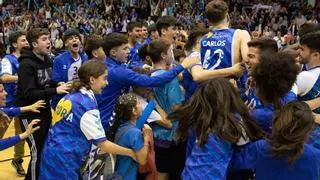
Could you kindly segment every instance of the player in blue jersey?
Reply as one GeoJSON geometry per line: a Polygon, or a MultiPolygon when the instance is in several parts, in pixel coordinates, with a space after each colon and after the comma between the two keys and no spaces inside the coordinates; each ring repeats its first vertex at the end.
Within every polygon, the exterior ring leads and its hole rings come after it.
{"type": "MultiPolygon", "coordinates": [[[[241,76],[244,68],[240,63],[238,63],[233,66],[228,68],[220,69],[214,71],[210,70],[204,70],[200,62],[197,64],[189,69],[184,71],[183,73],[183,77],[182,84],[186,92],[186,99],[189,99],[191,96],[195,91],[197,87],[197,84],[202,82],[203,81],[217,77],[232,77],[236,78],[241,76]]],[[[199,57],[200,55],[200,41],[202,37],[206,34],[207,34],[207,30],[203,29],[195,28],[190,33],[188,37],[188,40],[185,47],[189,56],[199,57]]]]}
{"type": "MultiPolygon", "coordinates": [[[[311,32],[301,37],[300,42],[300,62],[308,66],[308,71],[303,71],[298,75],[296,84],[298,88],[298,99],[302,101],[306,101],[317,115],[319,116],[320,112],[320,101],[319,103],[320,95],[320,47],[319,49],[320,41],[319,43],[320,37],[320,32],[319,31],[315,32],[311,32]],[[316,100],[312,105],[309,101],[316,100]]],[[[318,125],[315,130],[311,135],[311,138],[309,142],[311,144],[316,148],[320,149],[320,139],[319,141],[320,133],[320,126],[318,125]]]]}
{"type": "MultiPolygon", "coordinates": [[[[204,69],[212,70],[219,69],[228,68],[233,66],[237,63],[242,62],[246,59],[248,48],[247,43],[251,38],[249,34],[246,30],[235,29],[229,28],[230,18],[228,12],[228,6],[226,2],[222,0],[213,0],[206,5],[205,13],[209,21],[210,28],[211,32],[204,36],[201,41],[201,50],[200,52],[201,62],[204,69]]],[[[245,88],[246,73],[238,80],[239,87],[243,92],[245,88]]]]}
{"type": "Polygon", "coordinates": [[[127,37],[118,33],[112,33],[105,38],[104,43],[104,48],[107,58],[105,64],[108,68],[109,75],[108,78],[109,85],[103,89],[102,94],[97,97],[100,113],[101,111],[102,123],[103,127],[107,130],[110,124],[109,123],[112,117],[114,106],[119,96],[124,92],[131,86],[146,87],[154,87],[161,86],[165,84],[170,81],[186,68],[196,63],[197,59],[193,58],[185,59],[184,62],[176,66],[167,72],[162,74],[158,76],[151,77],[146,75],[142,75],[133,71],[129,69],[124,65],[127,61],[129,50],[127,37]]]}
{"type": "Polygon", "coordinates": [[[216,78],[204,82],[198,89],[188,102],[177,108],[168,118],[181,120],[178,130],[179,137],[184,138],[195,138],[196,140],[194,146],[188,147],[191,152],[186,161],[182,175],[182,179],[226,179],[228,166],[233,154],[233,145],[242,145],[249,141],[262,137],[263,134],[256,122],[250,119],[250,115],[246,107],[243,103],[237,91],[227,79],[220,78],[216,78]],[[189,135],[190,130],[195,131],[191,136],[189,135]]]}
{"type": "MultiPolygon", "coordinates": [[[[299,100],[307,101],[320,97],[320,47],[319,49],[320,41],[320,31],[317,32],[313,32],[305,35],[301,37],[300,42],[300,62],[304,64],[307,64],[308,68],[308,70],[300,73],[297,78],[297,81],[299,100]]],[[[320,107],[318,107],[314,109],[314,113],[320,114],[320,107]]]]}
{"type": "MultiPolygon", "coordinates": [[[[81,65],[82,64],[86,61],[87,61],[87,57],[80,53],[81,39],[80,33],[77,30],[73,29],[69,29],[64,33],[63,37],[64,43],[67,50],[67,51],[61,54],[54,59],[53,63],[52,76],[52,80],[58,83],[67,83],[72,81],[73,80],[78,78],[77,73],[77,72],[81,65]]],[[[55,108],[58,101],[64,96],[60,95],[55,95],[52,99],[51,105],[53,109],[55,108]]]]}
{"type": "MultiPolygon", "coordinates": [[[[16,88],[18,79],[17,73],[19,66],[18,58],[20,57],[20,50],[25,47],[30,46],[26,38],[26,33],[21,31],[11,33],[9,36],[10,45],[12,49],[12,53],[5,56],[0,62],[0,79],[3,84],[5,89],[8,94],[6,100],[6,107],[13,107],[15,99],[16,92],[16,88]]],[[[24,176],[25,172],[22,165],[24,153],[24,141],[22,141],[16,145],[14,149],[14,158],[12,163],[16,170],[18,176],[24,176]]],[[[21,133],[20,122],[18,118],[14,118],[15,132],[17,134],[21,133]]]]}
{"type": "Polygon", "coordinates": [[[26,38],[26,33],[22,32],[23,31],[19,31],[17,32],[13,32],[9,37],[10,44],[12,49],[13,49],[12,53],[5,56],[1,61],[0,71],[1,81],[4,85],[5,89],[8,94],[7,98],[6,107],[10,107],[14,105],[14,100],[16,99],[14,98],[16,91],[16,83],[18,80],[17,71],[19,67],[19,64],[18,59],[20,56],[20,50],[25,47],[26,47],[30,46],[26,38]]]}
{"type": "Polygon", "coordinates": [[[138,52],[141,46],[141,44],[140,42],[142,38],[142,35],[141,22],[138,22],[135,21],[128,23],[127,29],[128,35],[128,40],[129,48],[130,52],[128,58],[129,62],[128,62],[130,67],[143,67],[144,64],[138,55],[138,52]]]}
{"type": "Polygon", "coordinates": [[[107,85],[107,73],[106,68],[102,62],[96,61],[88,61],[81,66],[78,72],[79,80],[74,82],[75,91],[67,95],[62,99],[59,102],[53,116],[52,125],[50,129],[49,134],[43,149],[39,179],[55,179],[59,176],[59,179],[79,179],[80,167],[84,162],[92,144],[94,144],[100,148],[98,153],[105,153],[107,152],[131,157],[135,159],[135,153],[131,150],[117,145],[107,140],[101,123],[100,114],[95,96],[95,94],[101,93],[103,88],[107,85]]]}
{"type": "Polygon", "coordinates": [[[314,120],[312,114],[312,112],[306,103],[297,101],[293,101],[284,106],[272,123],[272,133],[270,137],[265,140],[257,141],[245,147],[243,151],[236,153],[233,159],[233,168],[251,168],[255,169],[255,178],[260,180],[279,179],[314,179],[312,180],[320,179],[320,151],[311,146],[306,143],[310,134],[314,128],[314,120]]]}

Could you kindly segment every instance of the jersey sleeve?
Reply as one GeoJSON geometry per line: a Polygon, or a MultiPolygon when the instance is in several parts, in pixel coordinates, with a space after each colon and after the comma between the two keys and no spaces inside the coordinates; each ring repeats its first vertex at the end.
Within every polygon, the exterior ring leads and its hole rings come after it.
{"type": "Polygon", "coordinates": [[[12,66],[8,58],[3,58],[0,62],[0,69],[1,67],[0,72],[0,76],[5,75],[3,74],[7,74],[12,75],[13,74],[12,70],[12,66]]]}
{"type": "Polygon", "coordinates": [[[310,91],[314,84],[314,83],[316,80],[309,72],[305,71],[302,72],[298,74],[296,84],[298,88],[298,95],[301,96],[305,95],[306,93],[310,91]]]}
{"type": "Polygon", "coordinates": [[[81,130],[89,141],[96,145],[101,142],[105,141],[106,139],[105,133],[101,123],[100,114],[98,110],[97,109],[93,109],[86,112],[85,112],[81,118],[80,122],[80,126],[81,130]]]}
{"type": "Polygon", "coordinates": [[[21,109],[18,107],[12,107],[10,108],[0,108],[0,110],[1,110],[6,113],[9,117],[13,117],[18,116],[21,114],[21,109]]]}

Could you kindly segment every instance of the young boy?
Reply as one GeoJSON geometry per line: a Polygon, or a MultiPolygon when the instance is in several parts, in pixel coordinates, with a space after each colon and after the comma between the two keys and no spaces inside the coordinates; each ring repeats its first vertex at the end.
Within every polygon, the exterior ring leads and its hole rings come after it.
{"type": "MultiPolygon", "coordinates": [[[[6,100],[6,107],[9,108],[14,106],[15,97],[18,78],[17,73],[19,66],[18,58],[20,57],[20,50],[25,47],[30,46],[26,38],[26,32],[18,31],[10,34],[9,39],[10,44],[13,51],[12,53],[5,56],[0,62],[1,63],[0,70],[0,78],[4,86],[5,90],[8,94],[6,100]]],[[[12,164],[15,168],[18,176],[25,176],[25,171],[22,165],[23,161],[22,157],[24,156],[24,140],[19,143],[15,145],[14,152],[14,159],[12,160],[12,164]]],[[[21,133],[20,123],[19,119],[15,118],[14,122],[16,134],[21,133]]]]}
{"type": "MultiPolygon", "coordinates": [[[[77,73],[77,72],[80,67],[88,58],[82,54],[80,52],[81,41],[79,40],[81,39],[80,34],[77,30],[73,29],[68,29],[64,34],[63,38],[65,46],[67,49],[67,51],[58,56],[54,59],[53,65],[52,76],[52,80],[56,82],[57,83],[67,83],[72,81],[73,80],[78,78],[77,73]]],[[[58,95],[53,97],[52,102],[52,108],[54,109],[59,100],[64,96],[58,95]]]]}
{"type": "Polygon", "coordinates": [[[26,175],[26,179],[34,179],[38,178],[39,172],[39,164],[43,145],[48,133],[52,118],[51,114],[50,101],[53,95],[67,93],[70,87],[66,83],[59,86],[51,80],[50,74],[51,66],[51,62],[48,56],[50,52],[51,43],[50,42],[50,34],[47,29],[39,28],[34,28],[29,31],[27,35],[27,39],[30,44],[31,48],[25,48],[21,50],[21,55],[19,59],[20,64],[18,71],[18,84],[16,100],[16,105],[20,107],[26,106],[34,103],[40,100],[44,100],[46,104],[44,108],[41,109],[39,113],[31,112],[22,113],[18,118],[23,121],[22,130],[25,131],[29,123],[34,119],[40,119],[39,125],[40,129],[30,136],[27,140],[31,153],[31,158],[27,174],[26,175]]]}
{"type": "MultiPolygon", "coordinates": [[[[221,0],[213,0],[207,4],[206,7],[205,13],[208,18],[209,24],[211,28],[211,32],[204,36],[201,41],[201,50],[200,52],[201,62],[204,69],[213,70],[227,68],[234,66],[237,63],[243,62],[246,58],[247,53],[248,49],[247,43],[251,38],[249,34],[246,30],[235,29],[229,28],[230,18],[228,11],[228,7],[227,3],[221,0]]],[[[246,76],[244,74],[241,78],[238,85],[240,89],[244,91],[245,87],[246,76]]]]}
{"type": "Polygon", "coordinates": [[[105,61],[106,57],[106,55],[103,49],[103,39],[100,37],[96,35],[89,35],[88,37],[87,35],[85,42],[84,49],[89,59],[93,59],[101,61],[105,61]]]}
{"type": "Polygon", "coordinates": [[[141,47],[140,40],[141,42],[142,36],[142,29],[141,24],[140,22],[132,21],[134,22],[130,22],[127,27],[128,35],[128,40],[129,48],[130,52],[128,58],[130,67],[143,67],[144,64],[138,55],[138,51],[141,47]]]}

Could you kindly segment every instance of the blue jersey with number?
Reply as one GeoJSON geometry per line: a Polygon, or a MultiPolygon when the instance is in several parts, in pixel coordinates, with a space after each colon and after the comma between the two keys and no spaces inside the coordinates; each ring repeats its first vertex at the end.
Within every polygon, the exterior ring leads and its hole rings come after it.
{"type": "Polygon", "coordinates": [[[92,144],[96,145],[106,140],[105,133],[101,123],[100,114],[94,94],[91,90],[81,89],[82,90],[67,95],[60,100],[54,113],[53,114],[52,126],[49,131],[48,136],[43,149],[40,168],[40,174],[39,179],[55,179],[59,176],[59,179],[78,179],[78,175],[80,170],[80,167],[84,162],[92,144]]]}
{"type": "MultiPolygon", "coordinates": [[[[6,74],[11,75],[16,75],[18,70],[19,64],[17,57],[12,54],[8,54],[10,55],[6,55],[0,62],[0,77],[6,74]]],[[[10,107],[14,106],[14,103],[17,85],[13,82],[11,83],[4,83],[4,88],[7,93],[6,102],[6,107],[10,107]]]]}
{"type": "MultiPolygon", "coordinates": [[[[53,64],[52,76],[52,80],[58,83],[61,82],[69,82],[75,79],[78,79],[78,73],[77,75],[78,70],[83,63],[88,59],[85,55],[81,55],[76,59],[74,59],[69,51],[66,51],[55,58],[53,64]]],[[[53,109],[54,109],[59,101],[63,96],[64,95],[56,95],[52,97],[52,102],[51,104],[53,109]]]]}
{"type": "Polygon", "coordinates": [[[204,69],[219,69],[232,67],[234,63],[233,56],[233,42],[235,35],[235,33],[236,29],[232,29],[226,28],[228,29],[217,29],[213,30],[204,36],[201,41],[201,50],[200,55],[202,64],[204,69]]]}

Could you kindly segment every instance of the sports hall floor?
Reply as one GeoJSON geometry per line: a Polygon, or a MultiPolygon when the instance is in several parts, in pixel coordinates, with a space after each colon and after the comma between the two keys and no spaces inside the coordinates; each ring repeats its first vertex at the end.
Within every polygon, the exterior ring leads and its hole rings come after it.
{"type": "MultiPolygon", "coordinates": [[[[12,147],[5,150],[1,151],[0,152],[0,180],[21,180],[25,178],[19,177],[17,176],[15,170],[11,164],[11,160],[7,161],[4,161],[4,160],[13,158],[14,150],[14,148],[12,147]]],[[[30,152],[26,142],[25,145],[25,155],[27,155],[29,157],[25,157],[24,160],[23,166],[24,166],[25,171],[27,171],[27,166],[30,160],[30,158],[28,155],[30,155],[30,152]]],[[[4,138],[9,137],[14,135],[14,124],[12,120],[11,123],[4,136],[4,138]]]]}

